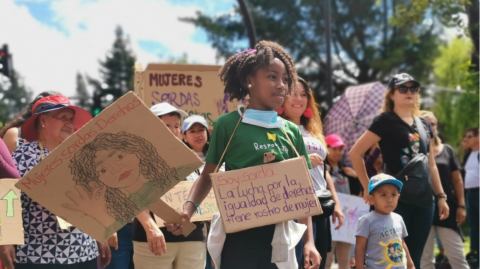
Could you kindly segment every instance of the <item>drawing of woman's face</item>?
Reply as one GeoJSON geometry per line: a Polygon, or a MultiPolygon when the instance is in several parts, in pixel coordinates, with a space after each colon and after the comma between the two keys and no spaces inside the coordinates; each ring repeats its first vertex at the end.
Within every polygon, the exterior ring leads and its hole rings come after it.
{"type": "Polygon", "coordinates": [[[99,175],[99,180],[107,186],[113,188],[125,188],[131,186],[138,181],[140,173],[139,168],[139,160],[135,154],[130,154],[114,149],[112,150],[102,150],[96,152],[95,164],[95,168],[99,175]]]}

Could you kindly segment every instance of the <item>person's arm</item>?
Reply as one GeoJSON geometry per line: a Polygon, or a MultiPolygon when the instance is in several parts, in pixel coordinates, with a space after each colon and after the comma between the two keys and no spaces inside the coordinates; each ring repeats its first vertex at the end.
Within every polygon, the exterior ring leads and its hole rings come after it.
{"type": "Polygon", "coordinates": [[[298,219],[298,222],[306,225],[307,229],[303,235],[304,243],[304,268],[309,269],[318,269],[322,258],[319,253],[315,246],[315,240],[313,235],[313,231],[312,218],[310,217],[306,217],[308,218],[298,219]]]}
{"type": "MultiPolygon", "coordinates": [[[[210,174],[214,172],[217,165],[212,163],[207,162],[202,173],[199,177],[193,184],[189,195],[188,200],[194,201],[196,204],[200,204],[205,198],[209,193],[212,187],[212,183],[211,181],[210,174]]],[[[183,212],[181,213],[183,222],[189,221],[192,216],[196,210],[195,206],[192,202],[187,202],[184,206],[183,212]]],[[[180,235],[183,231],[183,226],[178,224],[166,223],[167,232],[168,231],[175,235],[180,235]]]]}
{"type": "Polygon", "coordinates": [[[464,195],[464,187],[463,180],[461,175],[460,170],[457,170],[452,172],[452,183],[457,201],[458,205],[456,215],[456,220],[459,226],[460,226],[465,222],[466,216],[465,200],[464,195]]]}
{"type": "Polygon", "coordinates": [[[11,128],[7,130],[2,138],[6,145],[11,155],[14,152],[17,147],[18,129],[19,128],[11,128]]]}
{"type": "Polygon", "coordinates": [[[149,210],[144,210],[136,217],[142,225],[145,230],[147,237],[147,241],[151,252],[156,255],[160,255],[167,252],[165,239],[163,234],[151,216],[149,210]]]}
{"type": "Polygon", "coordinates": [[[329,189],[332,194],[332,198],[335,202],[335,206],[334,211],[332,216],[332,220],[333,224],[336,224],[338,220],[338,225],[334,228],[337,230],[343,225],[344,215],[342,211],[341,205],[337,195],[335,187],[332,179],[331,178],[330,173],[327,171],[325,175],[326,184],[328,189],[329,189]]]}
{"type": "Polygon", "coordinates": [[[428,159],[429,163],[429,168],[431,176],[432,182],[432,188],[436,197],[437,197],[437,201],[439,212],[440,220],[442,220],[448,218],[449,214],[449,208],[446,202],[446,198],[438,198],[437,196],[444,193],[443,187],[442,187],[437,167],[435,162],[435,158],[434,147],[430,146],[428,159]]]}
{"type": "Polygon", "coordinates": [[[365,269],[365,264],[364,266],[365,260],[365,252],[367,241],[368,239],[364,237],[356,235],[355,254],[355,268],[358,269],[365,269]]]}
{"type": "Polygon", "coordinates": [[[97,245],[99,250],[100,258],[100,268],[104,268],[108,266],[110,264],[112,256],[111,254],[111,250],[107,243],[102,243],[98,241],[97,240],[97,245]]]}
{"type": "MultiPolygon", "coordinates": [[[[364,190],[368,190],[368,186],[369,180],[368,175],[366,171],[363,155],[367,150],[380,141],[380,137],[374,133],[367,130],[357,141],[354,145],[350,151],[349,155],[351,159],[354,169],[362,185],[364,190]]],[[[368,202],[368,191],[364,191],[364,198],[365,202],[368,202]]]]}
{"type": "Polygon", "coordinates": [[[415,269],[415,266],[411,257],[405,241],[406,240],[402,239],[403,245],[403,249],[405,250],[405,254],[407,259],[407,269],[415,269]]]}
{"type": "Polygon", "coordinates": [[[0,139],[0,178],[13,178],[20,179],[20,176],[17,169],[15,164],[7,147],[4,142],[0,139]]]}
{"type": "Polygon", "coordinates": [[[381,151],[377,146],[372,153],[366,158],[365,162],[365,166],[368,167],[373,167],[373,165],[378,157],[380,155],[381,151]]]}

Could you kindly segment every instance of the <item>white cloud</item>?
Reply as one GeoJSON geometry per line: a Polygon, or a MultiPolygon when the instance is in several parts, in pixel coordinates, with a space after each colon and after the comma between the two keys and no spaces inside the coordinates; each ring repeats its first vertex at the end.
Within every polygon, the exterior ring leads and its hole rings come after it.
{"type": "MultiPolygon", "coordinates": [[[[2,16],[0,16],[0,25],[11,25],[11,28],[5,27],[0,28],[1,43],[8,43],[12,54],[15,69],[25,77],[25,84],[34,90],[35,94],[47,90],[56,90],[70,96],[74,95],[76,72],[87,73],[91,76],[98,77],[99,59],[104,59],[106,53],[112,46],[115,37],[114,30],[119,24],[130,37],[132,48],[136,55],[138,60],[145,68],[147,63],[160,61],[159,57],[140,50],[137,40],[151,40],[161,43],[170,50],[170,54],[165,56],[180,56],[186,52],[190,60],[203,64],[215,64],[215,51],[208,44],[196,43],[192,39],[197,30],[192,24],[180,22],[179,17],[193,16],[199,7],[191,5],[174,5],[164,0],[102,0],[98,1],[60,0],[51,2],[51,7],[55,14],[53,20],[63,26],[67,34],[34,19],[25,5],[16,5],[12,0],[2,2],[2,16]]],[[[212,10],[211,3],[206,9],[212,10]]]]}

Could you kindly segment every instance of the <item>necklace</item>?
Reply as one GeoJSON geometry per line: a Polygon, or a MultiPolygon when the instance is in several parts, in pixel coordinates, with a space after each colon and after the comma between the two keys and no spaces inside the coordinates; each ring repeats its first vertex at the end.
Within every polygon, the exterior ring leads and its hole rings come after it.
{"type": "Polygon", "coordinates": [[[45,159],[44,158],[43,147],[43,142],[41,141],[37,142],[39,143],[40,152],[41,156],[41,160],[45,159]]]}

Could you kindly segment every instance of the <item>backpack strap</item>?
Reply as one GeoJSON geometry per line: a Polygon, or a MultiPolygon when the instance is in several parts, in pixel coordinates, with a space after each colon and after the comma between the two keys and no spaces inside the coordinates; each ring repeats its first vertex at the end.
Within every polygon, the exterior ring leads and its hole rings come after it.
{"type": "Polygon", "coordinates": [[[418,130],[420,138],[420,151],[426,155],[428,155],[426,133],[425,128],[422,122],[419,117],[414,117],[414,120],[418,130]]]}

